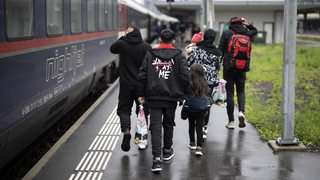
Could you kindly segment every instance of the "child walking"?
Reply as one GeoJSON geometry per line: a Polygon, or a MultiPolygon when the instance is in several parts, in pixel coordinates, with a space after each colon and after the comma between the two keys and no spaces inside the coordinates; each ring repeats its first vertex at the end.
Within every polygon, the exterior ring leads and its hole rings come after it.
{"type": "Polygon", "coordinates": [[[203,131],[202,129],[204,121],[204,118],[210,108],[210,104],[207,95],[208,89],[209,89],[207,81],[205,77],[205,72],[203,66],[195,63],[191,66],[190,71],[191,80],[190,81],[190,89],[191,91],[187,97],[185,103],[186,105],[188,100],[194,102],[188,102],[188,104],[192,104],[195,107],[200,107],[198,108],[188,108],[184,107],[184,110],[189,122],[189,137],[190,141],[189,148],[192,150],[196,150],[195,155],[199,156],[203,155],[202,151],[203,139],[203,131]],[[196,132],[196,138],[195,140],[195,130],[196,132]]]}

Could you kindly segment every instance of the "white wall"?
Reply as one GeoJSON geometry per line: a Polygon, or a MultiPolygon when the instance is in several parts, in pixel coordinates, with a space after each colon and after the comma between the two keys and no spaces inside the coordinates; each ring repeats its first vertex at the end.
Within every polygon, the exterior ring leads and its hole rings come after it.
{"type": "Polygon", "coordinates": [[[276,43],[282,43],[283,41],[283,32],[282,34],[283,26],[283,13],[280,11],[277,12],[264,10],[264,11],[258,10],[260,11],[242,11],[240,10],[236,11],[216,10],[214,28],[215,30],[219,31],[219,27],[220,23],[227,22],[229,21],[231,17],[242,17],[246,18],[249,22],[253,22],[253,23],[259,31],[264,31],[264,23],[274,23],[274,27],[273,38],[274,36],[273,42],[276,43]]]}

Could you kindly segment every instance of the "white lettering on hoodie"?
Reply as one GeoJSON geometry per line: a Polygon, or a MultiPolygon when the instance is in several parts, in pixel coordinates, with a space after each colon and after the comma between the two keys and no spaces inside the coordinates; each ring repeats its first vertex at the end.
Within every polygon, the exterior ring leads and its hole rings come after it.
{"type": "Polygon", "coordinates": [[[156,57],[153,62],[152,65],[156,67],[155,68],[156,72],[158,72],[158,78],[168,79],[172,71],[172,66],[174,63],[173,59],[171,59],[168,61],[163,62],[157,57],[156,57]]]}

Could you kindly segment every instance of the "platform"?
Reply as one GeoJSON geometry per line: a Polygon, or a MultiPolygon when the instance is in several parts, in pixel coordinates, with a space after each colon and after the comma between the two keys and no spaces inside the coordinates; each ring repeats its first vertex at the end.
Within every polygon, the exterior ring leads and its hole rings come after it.
{"type": "MultiPolygon", "coordinates": [[[[188,122],[180,119],[181,106],[177,108],[176,115],[176,124],[173,141],[173,147],[175,154],[172,160],[163,163],[163,169],[158,175],[150,171],[152,163],[151,147],[144,151],[139,150],[132,139],[131,144],[131,148],[129,152],[123,152],[120,147],[122,139],[122,134],[120,130],[119,118],[115,113],[115,109],[117,104],[118,88],[116,84],[114,89],[104,96],[100,103],[91,108],[84,119],[74,128],[74,132],[70,133],[65,140],[59,141],[61,142],[51,154],[47,156],[29,172],[24,179],[47,180],[81,179],[124,180],[149,180],[153,179],[170,180],[237,180],[312,180],[319,179],[320,173],[320,153],[283,151],[278,153],[274,153],[267,143],[260,140],[257,131],[250,123],[246,122],[246,127],[241,129],[236,126],[235,130],[230,130],[225,127],[227,119],[226,109],[221,107],[215,106],[211,107],[211,112],[208,135],[208,138],[204,145],[202,157],[196,157],[193,151],[189,150],[188,145],[189,141],[188,136],[188,122]]],[[[135,116],[132,116],[132,125],[135,125],[135,116]]]]}

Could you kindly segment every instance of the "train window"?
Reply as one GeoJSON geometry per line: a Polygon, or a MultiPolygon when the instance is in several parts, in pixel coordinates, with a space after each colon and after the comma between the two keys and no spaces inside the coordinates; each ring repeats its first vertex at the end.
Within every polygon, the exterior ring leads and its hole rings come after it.
{"type": "Polygon", "coordinates": [[[95,24],[95,7],[94,0],[88,0],[87,3],[87,26],[88,32],[92,32],[96,31],[95,24]]]}
{"type": "Polygon", "coordinates": [[[33,0],[6,0],[5,2],[5,6],[6,28],[6,32],[8,39],[16,39],[32,37],[34,34],[34,13],[33,0]]]}
{"type": "Polygon", "coordinates": [[[113,24],[113,18],[114,14],[113,9],[113,0],[108,0],[107,3],[107,15],[108,21],[107,19],[108,25],[107,24],[108,30],[110,30],[114,29],[113,24]]]}
{"type": "Polygon", "coordinates": [[[82,7],[81,0],[71,0],[71,32],[74,33],[81,33],[82,31],[82,7]]]}
{"type": "Polygon", "coordinates": [[[116,0],[113,0],[113,16],[114,20],[113,21],[113,25],[114,29],[117,29],[118,25],[118,8],[119,8],[116,0]]]}
{"type": "Polygon", "coordinates": [[[106,10],[105,7],[105,1],[103,0],[99,0],[99,31],[104,31],[106,30],[105,17],[106,10]]]}
{"type": "Polygon", "coordinates": [[[47,19],[46,17],[47,25],[46,23],[47,29],[47,34],[50,35],[55,35],[62,34],[63,32],[63,9],[62,0],[47,0],[46,3],[46,9],[47,19]]]}

